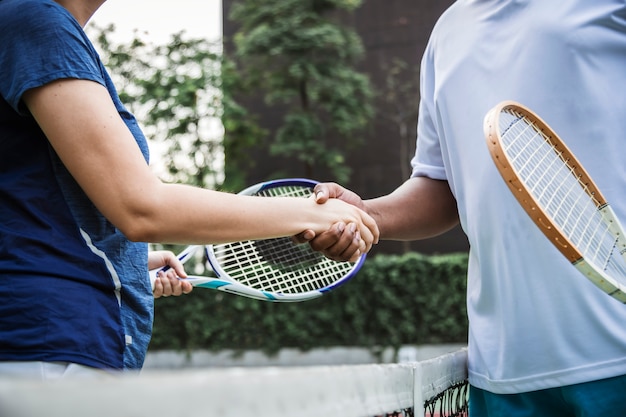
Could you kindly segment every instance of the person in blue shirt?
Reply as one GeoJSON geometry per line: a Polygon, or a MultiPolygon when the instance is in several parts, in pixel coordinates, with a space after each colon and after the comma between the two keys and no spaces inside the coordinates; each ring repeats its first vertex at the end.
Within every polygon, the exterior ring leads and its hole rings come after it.
{"type": "Polygon", "coordinates": [[[186,277],[183,269],[170,252],[148,253],[148,242],[204,244],[293,235],[309,228],[321,233],[335,223],[354,224],[353,244],[356,252],[367,252],[378,236],[377,226],[371,217],[361,210],[337,200],[336,204],[318,205],[311,199],[292,198],[262,199],[161,182],[149,168],[147,141],[133,116],[124,108],[98,55],[82,28],[105,0],[0,0],[0,219],[0,373],[33,372],[44,378],[93,369],[138,370],[143,364],[152,328],[154,296],[179,295],[190,291],[190,285],[176,277],[186,277]],[[174,267],[168,276],[160,276],[153,293],[147,270],[166,265],[174,267]]]}
{"type": "MultiPolygon", "coordinates": [[[[599,290],[563,257],[527,216],[505,184],[492,162],[483,133],[484,115],[500,101],[514,100],[534,110],[556,131],[582,163],[612,205],[621,224],[626,223],[626,139],[626,3],[622,0],[458,0],[440,17],[433,30],[422,59],[417,139],[412,176],[389,195],[366,200],[335,184],[318,185],[320,203],[332,196],[350,202],[370,213],[378,223],[382,239],[409,240],[433,237],[460,223],[470,242],[467,300],[469,321],[468,352],[470,392],[470,416],[543,417],[626,415],[626,306],[599,290]]],[[[351,256],[350,236],[326,232],[312,241],[312,246],[337,259],[351,256]]]]}

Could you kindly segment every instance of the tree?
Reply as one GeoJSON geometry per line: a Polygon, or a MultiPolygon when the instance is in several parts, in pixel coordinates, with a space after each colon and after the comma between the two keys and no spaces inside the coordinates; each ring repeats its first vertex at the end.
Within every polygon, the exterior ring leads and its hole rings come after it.
{"type": "MultiPolygon", "coordinates": [[[[173,34],[166,45],[154,45],[147,41],[145,34],[135,32],[134,37],[129,43],[116,43],[111,40],[115,27],[111,25],[105,28],[93,27],[95,43],[119,90],[121,100],[139,120],[147,137],[161,148],[164,170],[161,174],[164,180],[187,183],[204,187],[234,189],[241,186],[233,173],[231,184],[224,184],[225,165],[224,141],[239,142],[240,148],[257,141],[265,132],[256,125],[253,117],[232,98],[238,91],[239,82],[232,63],[222,58],[221,42],[213,43],[203,39],[188,39],[183,32],[173,34]]],[[[238,166],[237,157],[245,161],[241,152],[232,152],[232,167],[238,166]]]]}
{"type": "Polygon", "coordinates": [[[351,170],[344,164],[346,151],[360,143],[357,133],[367,126],[373,114],[372,101],[373,95],[368,77],[353,68],[363,56],[363,47],[357,33],[351,29],[334,22],[333,18],[343,11],[352,11],[361,4],[361,0],[269,0],[261,2],[254,0],[241,0],[233,4],[230,17],[241,26],[234,38],[236,56],[241,63],[241,79],[246,81],[249,88],[263,92],[266,103],[271,106],[280,106],[285,111],[282,125],[277,128],[270,144],[270,154],[295,158],[303,163],[305,177],[313,177],[316,168],[323,167],[330,170],[337,181],[347,182],[351,170]]]}

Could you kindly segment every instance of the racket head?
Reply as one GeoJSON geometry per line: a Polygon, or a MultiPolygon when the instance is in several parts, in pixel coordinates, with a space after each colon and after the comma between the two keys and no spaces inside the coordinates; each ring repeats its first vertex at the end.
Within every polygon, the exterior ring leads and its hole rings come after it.
{"type": "MultiPolygon", "coordinates": [[[[220,280],[234,284],[221,286],[220,290],[251,297],[250,291],[245,294],[240,294],[244,287],[255,292],[256,298],[269,301],[286,302],[302,301],[319,297],[343,284],[355,276],[363,264],[366,256],[362,254],[355,263],[334,261],[315,251],[307,244],[296,244],[289,237],[239,242],[206,246],[206,255],[208,262],[220,280]]],[[[312,196],[313,190],[317,182],[312,180],[299,178],[290,178],[260,183],[243,190],[240,194],[264,197],[297,197],[308,198],[312,196]]]]}
{"type": "Polygon", "coordinates": [[[503,101],[489,111],[484,120],[484,133],[490,153],[497,169],[516,199],[533,221],[558,250],[580,271],[605,292],[622,302],[626,302],[626,243],[623,230],[616,216],[597,186],[577,158],[548,124],[527,107],[513,101],[503,101]]]}

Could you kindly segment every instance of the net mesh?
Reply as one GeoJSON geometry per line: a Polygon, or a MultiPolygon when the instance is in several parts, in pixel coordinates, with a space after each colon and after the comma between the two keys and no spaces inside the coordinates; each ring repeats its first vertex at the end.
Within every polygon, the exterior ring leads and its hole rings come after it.
{"type": "Polygon", "coordinates": [[[51,383],[11,379],[0,379],[0,415],[16,417],[43,415],[50,417],[81,415],[96,417],[119,415],[138,417],[179,416],[192,417],[209,416],[232,417],[316,417],[339,416],[343,417],[414,416],[442,417],[447,416],[468,416],[467,353],[464,349],[431,360],[401,364],[325,366],[277,368],[229,368],[177,371],[145,371],[140,375],[73,380],[69,379],[51,383]]]}
{"type": "Polygon", "coordinates": [[[425,402],[425,411],[424,415],[428,417],[442,417],[440,416],[455,417],[468,416],[468,411],[469,385],[467,379],[453,384],[451,386],[425,402]]]}

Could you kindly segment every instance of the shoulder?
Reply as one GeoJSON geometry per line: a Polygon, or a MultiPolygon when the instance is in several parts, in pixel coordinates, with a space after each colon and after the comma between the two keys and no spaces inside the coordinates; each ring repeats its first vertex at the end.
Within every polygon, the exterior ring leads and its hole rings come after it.
{"type": "Polygon", "coordinates": [[[15,45],[21,48],[30,45],[34,47],[41,45],[48,47],[54,43],[66,44],[70,39],[78,40],[83,43],[87,40],[80,25],[67,9],[52,0],[1,0],[0,5],[0,43],[8,46],[15,45]]]}
{"type": "Polygon", "coordinates": [[[78,42],[82,44],[89,44],[90,42],[79,23],[68,10],[52,0],[0,0],[0,42],[8,54],[17,49],[31,48],[44,50],[57,47],[59,49],[68,46],[72,47],[72,43],[78,42]]]}
{"type": "Polygon", "coordinates": [[[2,32],[8,32],[12,30],[19,30],[21,32],[31,32],[39,28],[54,27],[59,24],[70,24],[75,21],[71,14],[64,8],[57,3],[51,0],[4,0],[0,2],[0,28],[2,28],[2,32]]]}
{"type": "Polygon", "coordinates": [[[104,84],[103,71],[98,54],[80,25],[66,9],[52,0],[0,0],[0,46],[0,66],[4,74],[0,81],[0,93],[11,106],[18,111],[22,94],[28,89],[38,87],[56,79],[67,78],[90,79],[104,84]]]}
{"type": "Polygon", "coordinates": [[[431,33],[431,36],[435,36],[442,32],[455,29],[460,20],[465,21],[469,20],[469,16],[462,17],[467,12],[463,10],[466,9],[465,1],[459,0],[452,4],[440,15],[435,24],[431,33]]]}

